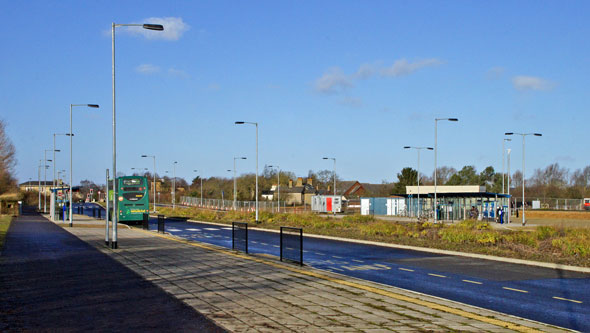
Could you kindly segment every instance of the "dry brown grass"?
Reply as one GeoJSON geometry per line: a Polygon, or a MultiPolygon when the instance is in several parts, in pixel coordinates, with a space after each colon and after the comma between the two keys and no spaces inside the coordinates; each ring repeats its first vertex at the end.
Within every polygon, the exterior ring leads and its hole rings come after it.
{"type": "Polygon", "coordinates": [[[590,222],[590,211],[555,211],[533,210],[526,210],[526,218],[537,219],[556,219],[577,220],[586,220],[590,222]]]}

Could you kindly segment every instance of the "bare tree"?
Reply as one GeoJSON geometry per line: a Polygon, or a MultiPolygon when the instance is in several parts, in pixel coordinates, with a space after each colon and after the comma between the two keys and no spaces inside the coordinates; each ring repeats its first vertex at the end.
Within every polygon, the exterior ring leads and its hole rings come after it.
{"type": "Polygon", "coordinates": [[[0,194],[8,191],[15,188],[16,185],[16,181],[13,176],[14,168],[16,164],[15,154],[15,150],[14,146],[11,141],[6,134],[4,121],[0,120],[0,194]]]}

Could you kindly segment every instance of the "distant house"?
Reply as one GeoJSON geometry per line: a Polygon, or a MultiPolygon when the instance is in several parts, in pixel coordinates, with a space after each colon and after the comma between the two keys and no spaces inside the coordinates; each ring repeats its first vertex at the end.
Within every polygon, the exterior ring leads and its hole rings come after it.
{"type": "Polygon", "coordinates": [[[361,197],[381,197],[388,196],[393,188],[393,184],[379,184],[361,183],[358,181],[342,181],[339,183],[337,183],[337,194],[343,195],[346,199],[357,199],[361,197]]]}
{"type": "Polygon", "coordinates": [[[294,185],[293,180],[289,179],[288,187],[282,186],[278,189],[276,185],[272,186],[270,190],[262,192],[262,197],[267,200],[276,200],[277,191],[280,192],[280,200],[283,201],[288,205],[301,205],[304,203],[311,204],[311,197],[317,193],[317,189],[313,187],[313,179],[307,178],[304,183],[303,177],[298,177],[296,182],[294,185]]]}
{"type": "MultiPolygon", "coordinates": [[[[45,192],[48,196],[51,192],[51,188],[53,188],[53,181],[28,181],[23,183],[19,184],[19,189],[24,192],[32,191],[36,192],[40,190],[41,194],[45,192]]],[[[58,187],[67,186],[69,185],[63,183],[63,182],[60,178],[56,183],[58,187]]]]}

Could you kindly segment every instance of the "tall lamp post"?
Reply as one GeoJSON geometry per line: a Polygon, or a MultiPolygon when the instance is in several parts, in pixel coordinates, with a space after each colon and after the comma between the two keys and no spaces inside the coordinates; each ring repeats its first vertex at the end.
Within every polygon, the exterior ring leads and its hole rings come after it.
{"type": "Polygon", "coordinates": [[[42,210],[41,209],[41,183],[40,179],[41,174],[42,160],[39,160],[38,171],[38,211],[42,210]]]}
{"type": "Polygon", "coordinates": [[[538,136],[542,136],[542,134],[538,133],[520,133],[508,132],[504,134],[508,136],[514,135],[518,135],[522,136],[522,153],[523,151],[522,158],[522,223],[523,227],[526,223],[525,216],[525,137],[529,135],[538,136]]]}
{"type": "Polygon", "coordinates": [[[459,118],[435,118],[435,132],[434,130],[435,136],[434,157],[434,202],[433,206],[434,218],[434,223],[437,223],[437,212],[438,214],[437,205],[437,125],[438,121],[444,120],[448,121],[457,122],[459,118]]]}
{"type": "Polygon", "coordinates": [[[193,172],[197,173],[197,177],[199,177],[200,181],[200,203],[202,207],[203,201],[203,181],[202,176],[198,174],[198,170],[193,170],[193,172]]]}
{"type": "Polygon", "coordinates": [[[234,164],[233,162],[233,209],[236,210],[237,208],[237,196],[236,198],[237,192],[236,171],[236,160],[239,159],[245,160],[248,158],[244,157],[234,157],[233,160],[234,164]]]}
{"type": "Polygon", "coordinates": [[[418,188],[417,199],[418,203],[417,207],[418,211],[417,217],[419,218],[420,217],[422,212],[421,208],[420,199],[420,151],[424,149],[430,150],[434,150],[433,149],[432,147],[423,147],[407,146],[402,147],[405,149],[416,149],[417,151],[418,160],[417,165],[417,184],[418,188]]]}
{"type": "Polygon", "coordinates": [[[69,201],[69,219],[70,227],[74,226],[73,225],[73,218],[72,214],[73,210],[73,198],[72,187],[73,182],[72,159],[72,144],[73,140],[72,139],[74,135],[72,131],[72,111],[73,107],[80,107],[99,108],[99,105],[95,104],[70,104],[70,130],[68,134],[70,138],[70,167],[69,174],[70,178],[69,201]]]}
{"type": "Polygon", "coordinates": [[[256,223],[259,223],[259,209],[258,188],[258,124],[259,123],[255,122],[236,121],[235,124],[248,124],[255,125],[256,129],[256,199],[256,206],[255,208],[256,212],[255,217],[256,223]]]}
{"type": "Polygon", "coordinates": [[[511,207],[510,188],[510,157],[511,149],[507,149],[507,182],[508,206],[507,222],[508,224],[510,223],[511,215],[511,207]]]}
{"type": "Polygon", "coordinates": [[[117,225],[118,219],[117,200],[118,198],[116,188],[117,190],[116,181],[117,177],[116,162],[116,122],[115,75],[115,28],[126,26],[138,26],[148,30],[162,31],[165,28],[161,25],[155,24],[115,24],[113,21],[112,26],[112,152],[113,166],[112,170],[113,176],[113,191],[115,191],[113,197],[113,229],[112,248],[114,249],[118,248],[117,239],[117,225]]]}
{"type": "Polygon", "coordinates": [[[156,210],[156,156],[154,155],[141,155],[142,158],[152,157],[153,159],[153,197],[154,195],[153,201],[154,209],[153,211],[155,214],[156,210]]]}
{"type": "MultiPolygon", "coordinates": [[[[44,203],[43,212],[45,213],[47,212],[46,207],[47,200],[46,195],[46,189],[47,185],[46,176],[48,166],[46,165],[45,169],[44,170],[44,196],[43,194],[44,199],[44,203]]],[[[53,162],[55,160],[48,160],[46,157],[46,153],[49,151],[53,151],[55,156],[55,150],[50,149],[46,149],[45,151],[44,149],[44,161],[45,163],[49,162],[53,162]]]]}
{"type": "Polygon", "coordinates": [[[61,150],[56,150],[56,136],[61,135],[67,136],[67,134],[63,133],[54,133],[53,136],[53,148],[54,152],[53,157],[53,181],[52,183],[54,188],[57,186],[56,181],[56,159],[55,152],[59,152],[61,150]]]}
{"type": "Polygon", "coordinates": [[[505,142],[510,141],[512,141],[512,139],[508,138],[503,138],[502,145],[502,194],[505,194],[505,159],[506,155],[505,142]]]}
{"type": "Polygon", "coordinates": [[[173,164],[173,182],[172,197],[172,201],[173,209],[175,209],[175,185],[176,179],[175,172],[177,161],[174,161],[173,164]]]}
{"type": "Polygon", "coordinates": [[[277,170],[277,213],[280,213],[280,166],[276,165],[269,165],[270,169],[271,168],[275,167],[277,170]]]}
{"type": "Polygon", "coordinates": [[[333,173],[334,191],[334,196],[336,196],[336,174],[335,170],[336,162],[336,158],[328,157],[323,157],[324,160],[329,160],[329,159],[333,160],[333,173]]]}

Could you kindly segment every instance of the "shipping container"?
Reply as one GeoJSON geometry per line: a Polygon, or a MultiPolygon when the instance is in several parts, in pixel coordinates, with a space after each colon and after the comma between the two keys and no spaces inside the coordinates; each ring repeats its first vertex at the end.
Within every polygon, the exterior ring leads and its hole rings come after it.
{"type": "Polygon", "coordinates": [[[317,195],[312,197],[312,211],[322,213],[338,213],[342,212],[342,196],[324,195],[317,195]]]}

